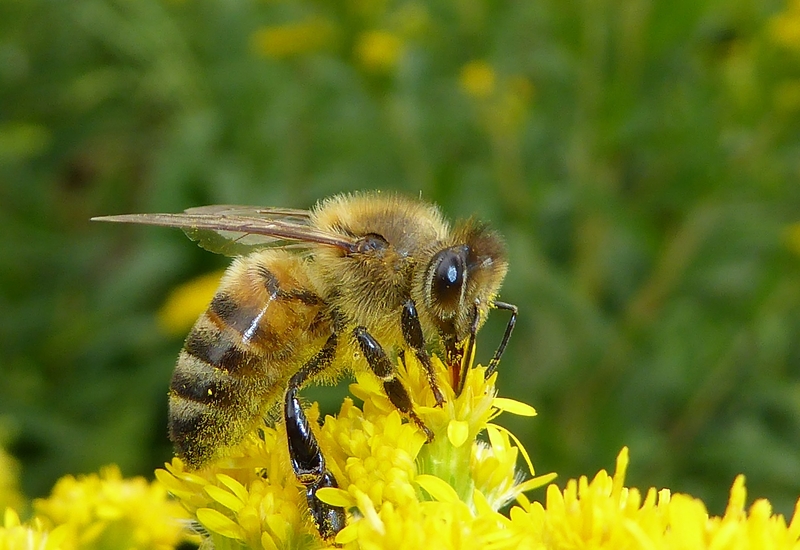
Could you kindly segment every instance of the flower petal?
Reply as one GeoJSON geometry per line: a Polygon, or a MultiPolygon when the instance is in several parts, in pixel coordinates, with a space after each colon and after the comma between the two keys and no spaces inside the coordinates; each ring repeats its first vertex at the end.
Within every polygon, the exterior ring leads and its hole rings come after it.
{"type": "Polygon", "coordinates": [[[248,494],[247,491],[243,485],[233,478],[227,475],[220,473],[216,475],[217,480],[219,481],[234,493],[242,502],[246,502],[248,498],[248,494]]]}
{"type": "Polygon", "coordinates": [[[234,512],[239,512],[244,507],[244,503],[237,496],[222,488],[210,485],[205,488],[206,493],[217,502],[234,512]]]}
{"type": "MultiPolygon", "coordinates": [[[[496,428],[496,429],[505,433],[516,443],[517,447],[525,460],[531,474],[531,475],[535,475],[535,471],[531,460],[529,455],[519,439],[515,435],[505,428],[501,426],[494,424],[487,424],[487,433],[489,426],[496,428]]],[[[491,438],[491,432],[489,432],[490,436],[491,438]]]]}
{"type": "Polygon", "coordinates": [[[216,510],[208,508],[199,508],[196,513],[196,517],[204,527],[208,530],[226,537],[238,540],[244,540],[244,533],[242,528],[232,520],[223,514],[216,510]]]}
{"type": "Polygon", "coordinates": [[[495,397],[493,400],[493,405],[500,410],[513,414],[521,416],[532,417],[537,415],[536,410],[531,406],[525,403],[509,398],[495,397]]]}
{"type": "Polygon", "coordinates": [[[333,487],[324,487],[317,490],[316,495],[321,501],[332,506],[336,506],[344,508],[354,507],[356,503],[352,496],[346,491],[342,489],[333,487]]]}
{"type": "Polygon", "coordinates": [[[452,503],[460,501],[458,495],[451,485],[440,478],[429,474],[421,474],[416,477],[416,483],[421,487],[435,500],[441,502],[452,503]]]}
{"type": "Polygon", "coordinates": [[[355,523],[347,526],[338,533],[335,538],[335,542],[339,545],[345,545],[354,541],[357,540],[358,534],[358,524],[355,523]]]}
{"type": "Polygon", "coordinates": [[[459,448],[466,442],[469,435],[469,425],[467,421],[459,420],[452,420],[448,423],[447,432],[447,437],[454,447],[459,448]]]}
{"type": "Polygon", "coordinates": [[[525,492],[531,490],[541,487],[550,483],[557,478],[557,474],[553,472],[551,473],[539,476],[529,479],[515,487],[515,491],[525,492]]]}

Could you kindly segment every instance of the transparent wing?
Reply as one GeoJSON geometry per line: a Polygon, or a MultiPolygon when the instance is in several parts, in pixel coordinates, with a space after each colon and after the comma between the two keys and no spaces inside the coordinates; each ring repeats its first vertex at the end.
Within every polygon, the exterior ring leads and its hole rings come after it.
{"type": "Polygon", "coordinates": [[[311,214],[309,210],[275,207],[263,207],[244,205],[210,205],[185,209],[184,214],[197,214],[227,216],[252,217],[257,217],[261,219],[280,219],[286,221],[293,221],[300,224],[308,224],[310,220],[311,214]]]}
{"type": "Polygon", "coordinates": [[[354,250],[355,239],[343,234],[320,230],[310,225],[310,213],[305,210],[279,208],[224,205],[215,205],[188,209],[185,213],[171,214],[136,214],[94,217],[92,221],[102,221],[176,227],[183,229],[187,235],[205,249],[230,256],[244,254],[256,249],[267,247],[284,247],[303,248],[313,243],[331,246],[350,251],[354,250]]]}

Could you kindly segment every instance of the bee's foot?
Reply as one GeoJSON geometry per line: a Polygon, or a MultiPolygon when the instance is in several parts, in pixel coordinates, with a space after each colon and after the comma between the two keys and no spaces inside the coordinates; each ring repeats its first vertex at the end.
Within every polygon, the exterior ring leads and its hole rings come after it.
{"type": "Polygon", "coordinates": [[[437,386],[433,386],[432,388],[435,401],[435,407],[442,408],[447,401],[446,400],[441,392],[437,386]]]}
{"type": "Polygon", "coordinates": [[[426,443],[432,443],[435,437],[433,431],[429,429],[421,419],[412,411],[409,415],[410,418],[425,435],[426,437],[426,443]]]}

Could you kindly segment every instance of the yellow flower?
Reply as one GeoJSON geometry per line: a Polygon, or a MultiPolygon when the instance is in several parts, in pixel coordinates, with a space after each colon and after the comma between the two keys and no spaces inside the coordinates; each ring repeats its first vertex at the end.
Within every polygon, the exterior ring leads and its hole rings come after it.
{"type": "Polygon", "coordinates": [[[4,510],[7,506],[19,511],[23,503],[23,499],[18,486],[19,472],[19,466],[16,460],[8,454],[0,447],[0,510],[4,510]]]}
{"type": "MultiPolygon", "coordinates": [[[[225,458],[198,472],[188,472],[178,457],[163,470],[156,470],[156,477],[183,505],[205,530],[217,549],[236,547],[234,543],[242,543],[251,548],[319,548],[322,543],[308,515],[306,498],[289,465],[285,431],[266,427],[251,435],[225,458]]],[[[311,410],[308,418],[313,422],[317,421],[318,411],[311,410]]]]}
{"type": "Polygon", "coordinates": [[[168,499],[166,490],[159,484],[148,483],[144,478],[123,479],[117,466],[108,466],[101,470],[100,475],[94,474],[76,477],[66,476],[58,480],[49,498],[34,500],[35,524],[56,526],[51,536],[57,532],[63,541],[62,547],[66,549],[90,548],[97,549],[172,549],[185,538],[183,530],[186,516],[180,505],[168,499]]]}
{"type": "Polygon", "coordinates": [[[402,40],[395,34],[385,31],[374,30],[362,33],[357,39],[355,50],[356,57],[363,67],[374,72],[388,72],[396,67],[403,53],[404,46],[402,40]]]}
{"type": "Polygon", "coordinates": [[[800,545],[800,502],[789,527],[781,515],[773,515],[768,501],[758,500],[745,512],[744,476],[737,477],[731,490],[729,504],[723,517],[710,517],[703,503],[687,495],[670,493],[668,489],[650,489],[643,498],[639,490],[623,486],[628,462],[628,451],[625,447],[619,455],[615,474],[611,476],[601,470],[590,483],[586,477],[568,481],[563,492],[554,485],[548,486],[546,505],[536,502],[531,503],[522,494],[518,498],[519,505],[510,510],[509,538],[513,539],[518,548],[537,548],[562,549],[585,548],[603,549],[638,548],[645,550],[665,548],[758,550],[763,549],[797,549],[800,545]]]}
{"type": "Polygon", "coordinates": [[[767,29],[769,35],[775,43],[790,49],[796,50],[800,50],[800,0],[791,0],[785,11],[773,16],[770,20],[767,29]]]}
{"type": "Polygon", "coordinates": [[[468,63],[461,69],[460,84],[464,91],[469,95],[478,99],[485,99],[491,96],[495,92],[496,79],[496,75],[494,70],[490,64],[481,60],[476,60],[468,63]]]}
{"type": "MultiPolygon", "coordinates": [[[[522,480],[524,475],[517,470],[517,456],[527,455],[508,432],[490,422],[503,411],[533,416],[533,409],[515,401],[496,397],[495,374],[485,380],[485,368],[470,369],[463,393],[457,397],[447,382],[450,373],[435,356],[433,362],[446,403],[437,408],[423,368],[407,355],[407,369],[398,361],[398,376],[408,390],[420,418],[434,434],[434,441],[426,445],[426,436],[416,424],[405,421],[386,396],[374,375],[362,372],[350,392],[364,402],[360,409],[347,397],[336,417],[328,416],[318,430],[318,407],[311,406],[307,414],[329,468],[340,488],[323,488],[317,494],[323,502],[349,510],[348,526],[337,535],[336,542],[347,547],[448,548],[496,540],[498,530],[509,520],[497,510],[526,490],[546,484],[554,475],[522,480]],[[488,441],[477,440],[480,433],[487,433],[488,441]]],[[[216,548],[229,548],[235,542],[251,548],[316,548],[325,545],[310,518],[304,489],[297,481],[289,465],[284,427],[280,422],[275,428],[262,427],[223,459],[198,472],[187,472],[178,458],[155,475],[207,531],[216,548]]]]}
{"type": "Polygon", "coordinates": [[[261,28],[254,33],[251,39],[252,48],[258,55],[275,59],[284,59],[321,50],[329,46],[333,41],[335,30],[332,23],[318,16],[313,16],[303,21],[299,22],[261,28]]]}
{"type": "Polygon", "coordinates": [[[791,0],[786,10],[772,17],[769,22],[768,27],[768,34],[774,42],[789,49],[800,50],[800,0],[791,0]]]}
{"type": "Polygon", "coordinates": [[[217,271],[198,277],[187,282],[173,290],[158,313],[159,323],[163,330],[170,335],[179,335],[186,334],[200,316],[208,307],[218,287],[224,271],[217,271]]]}
{"type": "Polygon", "coordinates": [[[360,373],[349,389],[363,406],[346,397],[337,416],[328,416],[320,427],[318,406],[308,408],[308,419],[338,486],[319,489],[316,497],[328,504],[346,509],[347,525],[331,540],[322,540],[309,514],[305,491],[290,468],[284,425],[260,428],[224,458],[198,472],[188,472],[178,458],[155,475],[185,507],[217,550],[232,548],[298,549],[330,547],[403,550],[420,548],[559,549],[631,549],[654,550],[672,548],[731,550],[800,548],[800,501],[790,524],[774,513],[766,500],[757,500],[746,512],[743,476],[735,479],[725,515],[711,518],[701,500],[652,488],[644,493],[624,485],[629,453],[625,447],[619,455],[613,477],[602,470],[590,481],[586,476],[567,482],[564,490],[550,484],[543,502],[532,501],[523,493],[548,484],[556,475],[535,476],[529,455],[512,434],[492,421],[503,412],[533,417],[536,413],[529,405],[496,396],[496,372],[486,379],[484,367],[470,368],[462,393],[457,397],[449,383],[451,373],[436,356],[431,360],[446,403],[437,408],[424,371],[411,354],[398,363],[397,376],[408,390],[417,415],[435,437],[429,444],[417,423],[404,420],[386,396],[379,381],[370,373],[360,373]],[[518,470],[520,454],[531,477],[518,470]],[[509,512],[503,512],[507,503],[515,501],[509,512]]]}
{"type": "Polygon", "coordinates": [[[18,514],[10,508],[5,508],[4,522],[0,529],[0,550],[57,550],[65,547],[65,542],[69,534],[67,526],[61,526],[49,532],[43,526],[41,520],[35,519],[30,526],[21,523],[18,514]]]}

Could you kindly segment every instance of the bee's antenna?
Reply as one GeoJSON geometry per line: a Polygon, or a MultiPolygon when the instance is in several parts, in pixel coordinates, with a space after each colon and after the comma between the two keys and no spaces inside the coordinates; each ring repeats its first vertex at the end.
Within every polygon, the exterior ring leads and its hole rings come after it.
{"type": "Polygon", "coordinates": [[[491,304],[493,308],[506,310],[511,312],[510,318],[507,324],[506,329],[500,344],[491,360],[489,362],[485,375],[487,378],[494,373],[507,345],[515,326],[518,310],[517,306],[503,302],[496,301],[491,304]]]}

